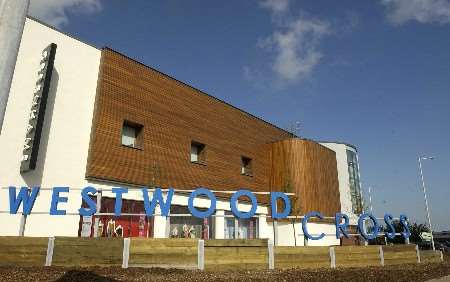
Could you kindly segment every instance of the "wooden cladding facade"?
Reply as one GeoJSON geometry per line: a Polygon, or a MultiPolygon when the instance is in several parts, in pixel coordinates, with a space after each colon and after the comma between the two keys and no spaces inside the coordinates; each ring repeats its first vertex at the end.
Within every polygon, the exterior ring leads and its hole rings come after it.
{"type": "Polygon", "coordinates": [[[244,188],[254,191],[270,191],[287,184],[282,173],[286,168],[292,178],[294,190],[302,201],[302,212],[312,208],[321,211],[339,211],[339,194],[337,184],[337,172],[335,156],[333,152],[314,142],[308,141],[292,141],[291,134],[283,130],[170,77],[135,61],[110,49],[103,49],[102,57],[86,175],[87,179],[97,179],[144,186],[153,185],[164,188],[187,189],[205,187],[215,190],[233,191],[244,188]],[[124,122],[141,125],[138,148],[124,147],[121,142],[121,133],[124,122]],[[204,161],[200,163],[191,163],[190,152],[192,142],[204,145],[204,161]],[[242,174],[242,157],[251,159],[251,175],[242,174]],[[291,156],[279,157],[281,153],[293,154],[291,156]]]}
{"type": "Polygon", "coordinates": [[[319,211],[325,216],[333,216],[336,212],[340,211],[340,199],[336,157],[335,152],[313,141],[293,138],[271,143],[271,164],[270,186],[273,191],[280,191],[294,193],[296,194],[293,210],[295,214],[302,215],[311,211],[319,211]]]}
{"type": "Polygon", "coordinates": [[[87,171],[87,177],[141,185],[154,185],[167,188],[189,189],[199,187],[207,187],[214,190],[237,190],[241,188],[247,188],[254,191],[268,191],[270,165],[265,144],[287,138],[289,133],[182,83],[113,51],[105,48],[102,53],[102,59],[87,171]],[[129,148],[121,145],[121,131],[124,120],[142,125],[142,149],[129,148]],[[190,162],[190,147],[192,141],[205,144],[206,160],[204,164],[190,162]],[[252,176],[241,175],[241,160],[242,156],[252,159],[252,176]]]}

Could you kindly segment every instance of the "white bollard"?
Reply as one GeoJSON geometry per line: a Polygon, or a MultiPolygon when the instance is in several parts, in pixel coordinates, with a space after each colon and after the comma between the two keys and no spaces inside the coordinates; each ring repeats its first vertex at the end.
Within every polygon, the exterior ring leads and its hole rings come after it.
{"type": "Polygon", "coordinates": [[[268,260],[269,266],[269,270],[273,270],[274,268],[274,244],[272,240],[270,238],[268,241],[268,256],[269,256],[268,260]]]}
{"type": "Polygon", "coordinates": [[[130,238],[124,238],[123,241],[123,257],[122,268],[128,268],[129,262],[129,258],[130,246],[131,242],[130,238]]]}
{"type": "Polygon", "coordinates": [[[198,269],[203,271],[204,269],[204,240],[198,240],[198,269]]]}
{"type": "Polygon", "coordinates": [[[382,247],[380,244],[379,249],[380,260],[381,266],[384,266],[385,265],[384,258],[384,252],[382,247]]]}
{"type": "Polygon", "coordinates": [[[335,251],[334,247],[330,247],[329,251],[330,257],[330,264],[331,268],[336,268],[336,264],[335,251]]]}
{"type": "Polygon", "coordinates": [[[45,266],[51,266],[52,264],[52,260],[54,248],[54,244],[55,238],[53,237],[49,237],[47,250],[45,266]]]}

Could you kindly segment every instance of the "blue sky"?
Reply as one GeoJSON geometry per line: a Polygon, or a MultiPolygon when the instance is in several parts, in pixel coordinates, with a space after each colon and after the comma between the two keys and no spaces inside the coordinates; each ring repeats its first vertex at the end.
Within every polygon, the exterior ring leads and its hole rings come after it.
{"type": "Polygon", "coordinates": [[[118,0],[32,0],[30,14],[98,47],[108,46],[281,127],[287,128],[297,121],[301,123],[299,135],[310,139],[348,142],[358,146],[364,193],[370,184],[373,188],[373,206],[377,217],[388,211],[397,215],[402,212],[420,222],[425,222],[423,196],[419,183],[417,156],[423,154],[434,156],[436,160],[424,161],[424,173],[428,187],[433,223],[437,230],[450,230],[450,4],[447,0],[372,0],[350,1],[238,0],[220,1],[144,0],[129,2],[118,0]]]}

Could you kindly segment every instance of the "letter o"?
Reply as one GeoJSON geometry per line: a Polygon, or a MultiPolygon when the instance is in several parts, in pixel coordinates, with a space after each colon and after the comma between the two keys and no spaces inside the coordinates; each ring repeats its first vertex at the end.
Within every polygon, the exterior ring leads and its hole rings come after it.
{"type": "Polygon", "coordinates": [[[242,189],[233,194],[230,201],[230,205],[232,212],[235,216],[239,218],[246,219],[251,218],[256,213],[257,205],[257,200],[255,196],[252,192],[248,190],[242,189]],[[247,196],[251,201],[251,210],[248,212],[240,212],[237,207],[237,205],[238,199],[242,196],[247,196]]]}
{"type": "Polygon", "coordinates": [[[377,220],[372,214],[366,213],[361,215],[358,221],[358,228],[361,235],[366,241],[377,238],[379,230],[379,225],[377,220]],[[371,234],[367,234],[365,229],[364,226],[364,221],[367,217],[368,218],[373,222],[373,233],[371,234]]]}
{"type": "Polygon", "coordinates": [[[191,214],[196,217],[201,218],[205,218],[210,216],[215,212],[216,208],[216,198],[214,194],[209,190],[205,188],[198,188],[191,193],[188,200],[188,208],[191,214]],[[196,208],[194,206],[194,199],[200,195],[205,195],[210,199],[211,203],[210,207],[205,211],[200,211],[196,208]]]}

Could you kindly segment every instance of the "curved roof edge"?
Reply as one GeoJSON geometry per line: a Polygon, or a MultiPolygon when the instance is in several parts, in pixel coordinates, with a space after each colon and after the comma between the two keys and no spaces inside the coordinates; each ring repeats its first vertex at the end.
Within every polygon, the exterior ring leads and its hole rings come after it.
{"type": "MultiPolygon", "coordinates": [[[[358,151],[355,145],[349,144],[349,143],[333,141],[320,141],[308,138],[296,136],[294,136],[289,138],[288,138],[272,142],[271,143],[279,142],[284,141],[291,139],[295,139],[307,141],[313,142],[323,146],[325,146],[321,144],[341,144],[351,148],[355,150],[355,152],[359,152],[358,151]]],[[[327,149],[329,149],[328,147],[327,149]]]]}
{"type": "Polygon", "coordinates": [[[327,143],[332,144],[330,143],[336,144],[340,144],[348,146],[352,148],[356,151],[358,151],[357,147],[354,145],[349,143],[336,141],[323,141],[317,140],[314,142],[323,143],[327,143]]]}

